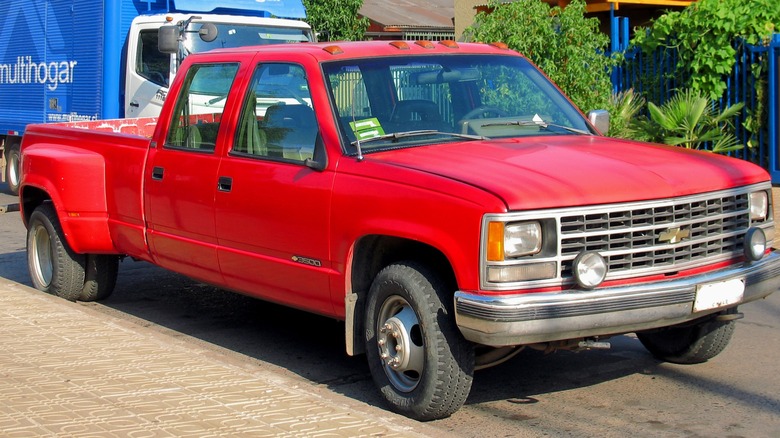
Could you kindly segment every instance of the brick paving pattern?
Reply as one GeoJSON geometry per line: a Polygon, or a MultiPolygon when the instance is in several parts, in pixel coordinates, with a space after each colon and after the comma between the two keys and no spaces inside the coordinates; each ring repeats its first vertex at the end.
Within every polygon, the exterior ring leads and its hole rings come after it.
{"type": "Polygon", "coordinates": [[[176,345],[142,329],[124,327],[105,317],[18,284],[0,279],[0,398],[0,435],[7,438],[41,436],[73,437],[176,437],[307,436],[311,437],[362,436],[404,437],[418,435],[410,429],[350,408],[284,382],[282,378],[258,371],[253,372],[202,354],[190,347],[176,345]]]}

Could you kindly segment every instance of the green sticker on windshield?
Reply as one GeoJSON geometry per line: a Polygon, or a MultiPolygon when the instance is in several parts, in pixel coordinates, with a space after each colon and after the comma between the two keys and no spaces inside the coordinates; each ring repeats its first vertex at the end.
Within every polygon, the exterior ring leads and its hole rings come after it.
{"type": "Polygon", "coordinates": [[[351,122],[349,124],[357,139],[360,140],[364,140],[384,135],[385,133],[380,123],[377,118],[372,118],[351,122]]]}

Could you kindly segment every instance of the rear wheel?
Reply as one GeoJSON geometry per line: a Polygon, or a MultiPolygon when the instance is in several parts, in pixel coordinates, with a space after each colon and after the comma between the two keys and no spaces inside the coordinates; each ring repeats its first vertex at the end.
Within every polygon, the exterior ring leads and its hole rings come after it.
{"type": "Polygon", "coordinates": [[[370,289],[366,310],[366,351],[372,376],[382,395],[394,411],[418,420],[431,420],[447,417],[459,409],[465,401],[471,388],[474,368],[474,347],[462,337],[454,322],[451,295],[440,279],[424,267],[412,262],[392,264],[379,272],[370,289]]]}
{"type": "Polygon", "coordinates": [[[726,320],[714,318],[690,325],[676,326],[648,332],[637,333],[637,336],[644,346],[657,358],[669,362],[683,364],[690,364],[703,363],[721,353],[729,343],[736,327],[736,321],[727,317],[736,313],[736,308],[722,314],[726,320]]]}
{"type": "Polygon", "coordinates": [[[85,256],[73,252],[66,241],[54,208],[52,204],[45,203],[34,210],[28,223],[27,244],[28,265],[33,284],[37,289],[71,301],[78,299],[83,291],[85,276],[85,256]]]}
{"type": "Polygon", "coordinates": [[[6,175],[5,175],[9,190],[12,194],[17,195],[19,190],[21,176],[20,157],[20,147],[18,143],[8,146],[5,152],[6,156],[6,175]]]}
{"type": "Polygon", "coordinates": [[[85,275],[85,279],[82,291],[78,299],[82,301],[95,301],[104,299],[109,297],[113,291],[117,280],[119,257],[110,255],[99,255],[91,254],[86,256],[85,275]]]}

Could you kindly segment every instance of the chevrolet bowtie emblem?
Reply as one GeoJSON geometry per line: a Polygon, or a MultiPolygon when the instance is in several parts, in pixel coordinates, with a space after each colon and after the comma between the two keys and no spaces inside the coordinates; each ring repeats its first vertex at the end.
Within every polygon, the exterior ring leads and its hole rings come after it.
{"type": "Polygon", "coordinates": [[[659,242],[673,244],[678,243],[690,237],[690,229],[685,229],[678,227],[670,228],[662,232],[659,237],[659,242]]]}

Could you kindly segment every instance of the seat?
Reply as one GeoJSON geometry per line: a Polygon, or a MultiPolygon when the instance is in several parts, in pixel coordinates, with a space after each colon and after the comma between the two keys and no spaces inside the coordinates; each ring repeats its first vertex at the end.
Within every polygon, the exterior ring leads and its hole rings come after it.
{"type": "Polygon", "coordinates": [[[395,125],[404,130],[415,129],[426,129],[443,130],[444,124],[438,106],[435,102],[427,100],[416,100],[403,100],[397,102],[390,116],[390,122],[395,125]]]}
{"type": "Polygon", "coordinates": [[[276,154],[286,158],[301,160],[312,157],[315,142],[318,131],[316,120],[313,110],[308,106],[303,104],[289,105],[278,104],[270,107],[265,111],[264,126],[268,143],[269,154],[273,156],[272,150],[276,149],[276,154]]]}
{"type": "Polygon", "coordinates": [[[253,91],[248,97],[242,113],[242,119],[239,125],[239,131],[237,137],[236,151],[255,155],[268,156],[265,133],[259,129],[256,111],[256,96],[253,91]]]}
{"type": "Polygon", "coordinates": [[[185,147],[197,149],[201,148],[202,140],[202,136],[199,127],[196,125],[189,125],[186,132],[185,147]]]}

